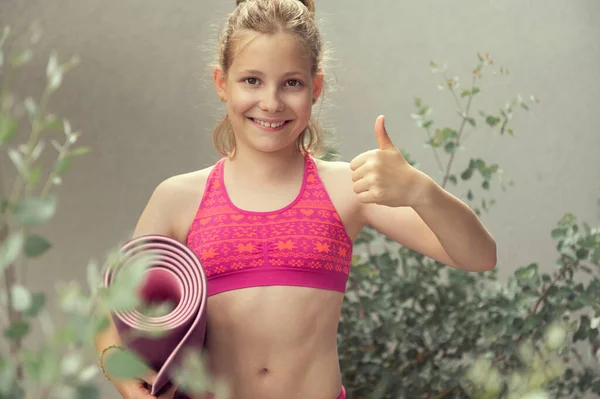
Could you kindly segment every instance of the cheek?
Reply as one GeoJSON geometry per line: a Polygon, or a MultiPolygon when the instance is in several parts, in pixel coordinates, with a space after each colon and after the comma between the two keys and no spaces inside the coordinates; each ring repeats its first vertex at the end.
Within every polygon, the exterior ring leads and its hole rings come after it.
{"type": "Polygon", "coordinates": [[[312,98],[310,93],[297,93],[296,95],[290,96],[286,102],[295,112],[298,116],[303,115],[310,114],[312,106],[312,98]]]}
{"type": "Polygon", "coordinates": [[[244,112],[253,106],[256,102],[256,96],[251,92],[246,90],[232,89],[228,97],[229,98],[228,105],[230,111],[239,112],[244,112]]]}

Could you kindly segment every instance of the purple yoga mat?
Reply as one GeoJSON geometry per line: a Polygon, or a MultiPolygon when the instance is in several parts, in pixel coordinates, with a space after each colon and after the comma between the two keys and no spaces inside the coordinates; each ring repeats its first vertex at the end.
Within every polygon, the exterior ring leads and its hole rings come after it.
{"type": "Polygon", "coordinates": [[[191,250],[174,239],[160,235],[146,235],[132,239],[121,247],[122,261],[115,267],[109,268],[105,276],[105,285],[110,286],[119,276],[119,272],[141,256],[151,255],[150,264],[138,292],[142,299],[156,304],[168,300],[175,306],[171,312],[163,316],[143,319],[141,313],[135,310],[127,312],[114,312],[112,316],[120,337],[130,337],[133,332],[134,338],[127,340],[126,345],[143,359],[157,372],[157,377],[150,390],[152,395],[156,395],[171,382],[173,367],[179,363],[186,348],[202,349],[204,343],[206,328],[206,276],[199,260],[191,250]],[[168,333],[163,333],[160,338],[140,337],[134,333],[150,330],[149,328],[167,328],[168,333]]]}

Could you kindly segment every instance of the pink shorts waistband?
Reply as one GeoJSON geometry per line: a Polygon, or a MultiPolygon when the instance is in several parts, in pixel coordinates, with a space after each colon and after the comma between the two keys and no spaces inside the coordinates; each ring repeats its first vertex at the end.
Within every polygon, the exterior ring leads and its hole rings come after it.
{"type": "Polygon", "coordinates": [[[342,386],[340,395],[339,395],[337,399],[346,399],[346,392],[344,386],[342,386]]]}

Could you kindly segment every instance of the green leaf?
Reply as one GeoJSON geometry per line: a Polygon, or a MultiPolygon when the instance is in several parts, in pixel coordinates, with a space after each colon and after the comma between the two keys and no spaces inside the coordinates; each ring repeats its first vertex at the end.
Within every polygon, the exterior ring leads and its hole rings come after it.
{"type": "Polygon", "coordinates": [[[32,234],[27,237],[25,244],[25,253],[28,257],[33,258],[40,256],[46,252],[52,245],[43,237],[36,234],[32,234]]]}
{"type": "Polygon", "coordinates": [[[469,201],[472,201],[474,199],[474,195],[472,191],[472,190],[469,189],[467,193],[467,197],[469,201]]]}
{"type": "Polygon", "coordinates": [[[486,190],[489,190],[490,186],[490,182],[487,180],[486,180],[482,183],[482,187],[486,190]]]}
{"type": "Polygon", "coordinates": [[[538,265],[536,264],[531,264],[527,266],[519,268],[515,273],[516,278],[521,281],[527,281],[537,277],[538,273],[538,265]]]}
{"type": "Polygon", "coordinates": [[[101,399],[100,395],[100,391],[99,388],[94,385],[88,384],[90,385],[81,385],[76,387],[76,392],[75,399],[101,399]]]}
{"type": "Polygon", "coordinates": [[[47,83],[47,87],[52,91],[56,90],[61,85],[64,73],[64,69],[60,66],[59,66],[48,76],[47,83]]]}
{"type": "Polygon", "coordinates": [[[18,221],[22,223],[23,225],[31,227],[40,225],[51,219],[55,213],[57,206],[57,201],[55,197],[49,197],[47,198],[36,198],[26,199],[17,204],[14,214],[18,221]]]}
{"type": "Polygon", "coordinates": [[[115,349],[106,353],[103,360],[104,367],[108,375],[116,379],[132,379],[139,378],[145,374],[149,369],[142,359],[130,351],[126,350],[115,349]]]}
{"type": "Polygon", "coordinates": [[[53,115],[47,115],[47,116],[44,122],[44,129],[48,129],[53,130],[60,132],[63,132],[63,125],[61,120],[53,115]]]}
{"type": "Polygon", "coordinates": [[[433,120],[429,120],[424,122],[421,124],[421,128],[422,127],[426,129],[430,128],[433,124],[434,122],[433,120]]]}
{"type": "Polygon", "coordinates": [[[471,168],[467,168],[466,170],[461,173],[460,177],[464,180],[468,180],[472,177],[473,173],[473,169],[471,168]]]}
{"type": "Polygon", "coordinates": [[[444,149],[446,152],[450,154],[454,152],[456,148],[456,144],[454,142],[450,141],[445,144],[444,149]]]}
{"type": "Polygon", "coordinates": [[[576,342],[580,340],[584,340],[587,339],[590,329],[590,318],[586,315],[582,315],[580,318],[580,322],[579,326],[577,330],[573,336],[573,342],[576,342]]]}
{"type": "Polygon", "coordinates": [[[8,361],[2,357],[0,357],[0,397],[5,398],[11,398],[11,392],[14,387],[15,375],[15,366],[12,361],[8,361]]]}
{"type": "Polygon", "coordinates": [[[97,317],[94,322],[94,329],[95,333],[102,331],[109,327],[110,323],[108,316],[104,315],[102,315],[97,317]]]}
{"type": "Polygon", "coordinates": [[[472,127],[476,127],[476,122],[474,118],[470,117],[465,119],[467,120],[467,121],[472,127]]]}
{"type": "Polygon", "coordinates": [[[33,123],[35,120],[39,109],[37,104],[36,103],[31,97],[27,97],[24,101],[24,105],[26,109],[29,120],[33,123]]]}
{"type": "Polygon", "coordinates": [[[60,369],[61,367],[61,374],[64,376],[73,376],[82,368],[84,364],[84,360],[79,352],[73,352],[65,355],[61,360],[60,369]]]}
{"type": "Polygon", "coordinates": [[[501,119],[495,116],[489,115],[488,115],[485,120],[488,125],[492,127],[496,126],[499,122],[500,124],[501,119]]]}
{"type": "Polygon", "coordinates": [[[451,175],[448,177],[448,181],[455,185],[459,182],[458,181],[456,175],[451,175]]]}
{"type": "Polygon", "coordinates": [[[123,267],[119,271],[116,275],[112,284],[106,292],[107,296],[105,300],[105,305],[110,310],[117,310],[126,311],[138,307],[140,303],[140,298],[136,295],[137,289],[143,278],[152,258],[148,256],[140,256],[123,267]]]}
{"type": "Polygon", "coordinates": [[[20,231],[9,236],[0,246],[0,272],[10,265],[17,259],[23,248],[25,239],[24,236],[24,232],[20,231]]]}
{"type": "Polygon", "coordinates": [[[24,315],[31,317],[37,317],[41,311],[44,307],[46,302],[46,297],[44,293],[36,293],[31,295],[31,304],[28,310],[24,311],[24,315]]]}
{"type": "Polygon", "coordinates": [[[18,284],[12,285],[12,294],[11,296],[13,309],[18,312],[23,312],[28,310],[32,305],[32,297],[30,293],[24,286],[18,284]]]}
{"type": "Polygon", "coordinates": [[[42,174],[42,167],[39,165],[35,165],[30,171],[27,177],[28,182],[31,187],[35,186],[40,181],[42,174]]]}
{"type": "Polygon", "coordinates": [[[95,261],[90,261],[87,266],[87,271],[86,275],[89,288],[92,295],[95,295],[100,287],[102,286],[103,279],[97,264],[95,261]]]}
{"type": "Polygon", "coordinates": [[[551,233],[551,237],[556,240],[563,238],[565,238],[567,232],[565,228],[554,228],[551,233]]]}
{"type": "Polygon", "coordinates": [[[7,328],[5,329],[4,333],[7,338],[14,340],[19,340],[23,338],[28,335],[30,331],[30,327],[29,323],[23,320],[18,320],[13,323],[7,328]]]}
{"type": "Polygon", "coordinates": [[[59,176],[63,175],[69,168],[71,165],[72,161],[72,157],[67,155],[57,161],[53,172],[59,176]]]}
{"type": "Polygon", "coordinates": [[[91,152],[91,149],[88,147],[79,147],[70,151],[69,154],[73,156],[79,156],[87,154],[91,152]]]}
{"type": "Polygon", "coordinates": [[[16,120],[12,119],[9,115],[0,114],[0,144],[6,144],[10,143],[16,134],[18,125],[16,120]]]}

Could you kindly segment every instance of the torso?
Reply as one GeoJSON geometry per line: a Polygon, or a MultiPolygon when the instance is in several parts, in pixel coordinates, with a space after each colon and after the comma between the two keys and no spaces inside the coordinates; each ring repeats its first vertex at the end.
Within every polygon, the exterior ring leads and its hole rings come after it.
{"type": "MultiPolygon", "coordinates": [[[[336,399],[340,392],[341,382],[337,351],[337,329],[344,293],[327,290],[302,287],[282,286],[267,286],[228,291],[208,298],[208,320],[207,353],[211,370],[216,376],[229,380],[233,389],[232,398],[239,399],[313,398],[318,399],[336,399]]],[[[352,180],[347,163],[315,161],[319,175],[350,239],[354,241],[362,227],[357,216],[358,204],[352,192],[352,180]]],[[[172,227],[176,239],[185,244],[190,227],[196,215],[212,167],[180,176],[182,192],[178,202],[181,212],[172,227]]],[[[237,186],[235,191],[230,184],[227,188],[230,199],[239,208],[260,212],[281,209],[293,201],[298,192],[298,182],[295,189],[282,188],[282,195],[275,195],[259,190],[248,192],[237,186]],[[256,209],[254,204],[261,204],[262,209],[256,209]]]]}

